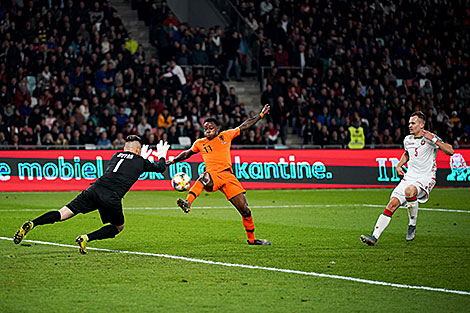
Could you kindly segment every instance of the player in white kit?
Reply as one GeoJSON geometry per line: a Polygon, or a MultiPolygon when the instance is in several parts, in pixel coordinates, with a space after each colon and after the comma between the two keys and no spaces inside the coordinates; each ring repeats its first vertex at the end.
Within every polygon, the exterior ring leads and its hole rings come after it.
{"type": "Polygon", "coordinates": [[[410,135],[406,136],[404,140],[404,147],[405,151],[396,167],[398,175],[404,177],[391,194],[390,200],[385,209],[378,219],[374,229],[371,235],[361,235],[361,241],[371,246],[375,246],[380,236],[388,225],[395,210],[401,205],[407,204],[409,219],[408,231],[405,240],[410,241],[415,238],[418,207],[418,202],[425,203],[428,199],[431,191],[435,185],[436,171],[437,171],[436,160],[437,150],[440,149],[446,154],[451,156],[454,152],[452,146],[444,142],[434,134],[424,129],[426,119],[425,115],[420,110],[412,114],[409,121],[409,125],[410,135]],[[402,167],[408,162],[408,169],[405,174],[402,167]]]}

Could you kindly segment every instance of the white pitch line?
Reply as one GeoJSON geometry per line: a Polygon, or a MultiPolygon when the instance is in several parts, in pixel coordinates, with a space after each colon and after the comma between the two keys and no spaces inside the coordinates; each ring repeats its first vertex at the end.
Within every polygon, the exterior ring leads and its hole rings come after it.
{"type": "MultiPolygon", "coordinates": [[[[194,258],[164,254],[133,251],[107,249],[99,248],[87,247],[88,250],[92,250],[106,252],[110,252],[137,255],[158,257],[163,258],[190,262],[241,268],[271,271],[310,276],[326,278],[343,280],[362,283],[366,284],[392,287],[406,289],[411,289],[431,291],[463,295],[470,295],[470,291],[457,290],[424,286],[419,286],[402,284],[385,282],[365,279],[346,276],[336,275],[321,273],[278,268],[241,264],[220,262],[194,258]]],[[[31,240],[22,240],[26,242],[47,245],[71,248],[77,248],[77,246],[50,242],[31,240]]],[[[12,241],[11,238],[4,237],[0,237],[0,239],[12,241]]]]}
{"type": "MultiPolygon", "coordinates": [[[[255,206],[252,207],[256,208],[319,208],[326,207],[324,208],[337,207],[363,207],[384,208],[386,205],[364,204],[310,204],[308,205],[275,205],[255,206]]],[[[446,212],[451,213],[470,213],[470,210],[438,209],[440,208],[419,208],[419,210],[424,211],[446,212]]],[[[180,208],[176,207],[154,207],[128,208],[124,208],[124,210],[180,210],[180,208]]],[[[228,206],[201,206],[199,207],[192,207],[191,210],[204,209],[231,209],[234,207],[228,206]]],[[[0,213],[3,212],[44,211],[44,209],[0,209],[0,213]]]]}

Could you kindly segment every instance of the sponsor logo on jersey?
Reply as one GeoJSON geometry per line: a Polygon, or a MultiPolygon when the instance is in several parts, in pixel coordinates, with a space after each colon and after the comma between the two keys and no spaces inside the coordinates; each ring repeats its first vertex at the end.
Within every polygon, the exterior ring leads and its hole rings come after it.
{"type": "Polygon", "coordinates": [[[222,144],[226,144],[225,140],[223,135],[220,135],[219,138],[222,142],[222,144]]]}

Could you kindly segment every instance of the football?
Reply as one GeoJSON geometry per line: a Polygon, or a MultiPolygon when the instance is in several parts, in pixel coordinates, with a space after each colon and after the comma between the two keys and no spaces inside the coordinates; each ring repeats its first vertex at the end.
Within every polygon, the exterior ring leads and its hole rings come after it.
{"type": "Polygon", "coordinates": [[[191,182],[191,178],[184,172],[179,172],[174,175],[171,181],[171,183],[173,187],[176,191],[182,192],[188,190],[190,186],[191,182]]]}

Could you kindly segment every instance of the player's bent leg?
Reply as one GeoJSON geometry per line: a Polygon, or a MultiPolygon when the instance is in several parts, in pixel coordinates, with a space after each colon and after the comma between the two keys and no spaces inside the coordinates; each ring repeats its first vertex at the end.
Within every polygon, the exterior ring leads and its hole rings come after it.
{"type": "Polygon", "coordinates": [[[409,185],[405,190],[405,198],[407,202],[407,205],[409,220],[408,228],[406,236],[406,241],[410,241],[414,240],[416,233],[416,225],[418,209],[418,205],[417,196],[419,191],[417,186],[413,185],[409,185]]]}
{"type": "Polygon", "coordinates": [[[64,206],[58,211],[60,214],[60,221],[64,221],[74,216],[76,214],[66,206],[64,206]]]}
{"type": "Polygon", "coordinates": [[[190,189],[186,198],[186,200],[182,199],[177,199],[177,205],[182,209],[184,213],[190,213],[190,208],[195,199],[200,195],[203,189],[210,191],[212,191],[213,187],[213,182],[209,173],[207,172],[203,172],[193,186],[190,189]]]}
{"type": "Polygon", "coordinates": [[[114,226],[117,228],[118,232],[118,233],[122,232],[124,228],[124,224],[118,226],[114,226]]]}
{"type": "Polygon", "coordinates": [[[210,173],[208,172],[203,172],[198,179],[203,185],[205,190],[209,191],[209,192],[213,191],[214,183],[210,173]]]}
{"type": "Polygon", "coordinates": [[[417,196],[418,192],[418,187],[412,184],[409,184],[405,189],[405,198],[407,199],[412,198],[417,196]]]}
{"type": "Polygon", "coordinates": [[[229,200],[235,207],[243,217],[251,217],[251,210],[249,209],[245,193],[241,193],[233,197],[229,200]]]}
{"type": "Polygon", "coordinates": [[[229,200],[237,209],[242,216],[242,220],[247,236],[247,240],[248,244],[253,245],[269,245],[272,243],[268,240],[264,239],[256,239],[254,233],[255,228],[252,216],[251,211],[248,206],[247,200],[245,194],[241,193],[242,194],[237,195],[229,200]]]}
{"type": "Polygon", "coordinates": [[[79,246],[79,252],[82,254],[87,254],[87,250],[86,250],[88,242],[96,240],[101,240],[109,238],[113,238],[124,229],[124,224],[117,226],[111,224],[104,226],[98,230],[95,231],[86,235],[81,235],[77,237],[75,241],[79,246]]]}
{"type": "Polygon", "coordinates": [[[51,211],[44,214],[31,221],[26,221],[15,233],[13,240],[15,244],[19,244],[25,237],[29,231],[30,231],[35,227],[40,225],[51,224],[56,223],[54,222],[62,221],[71,217],[75,214],[65,206],[58,211],[51,211]]]}
{"type": "Polygon", "coordinates": [[[384,210],[377,220],[375,227],[371,235],[361,235],[360,240],[364,243],[370,246],[375,246],[382,232],[386,229],[390,222],[391,218],[393,214],[400,205],[401,204],[399,199],[395,197],[392,197],[384,210]]]}

